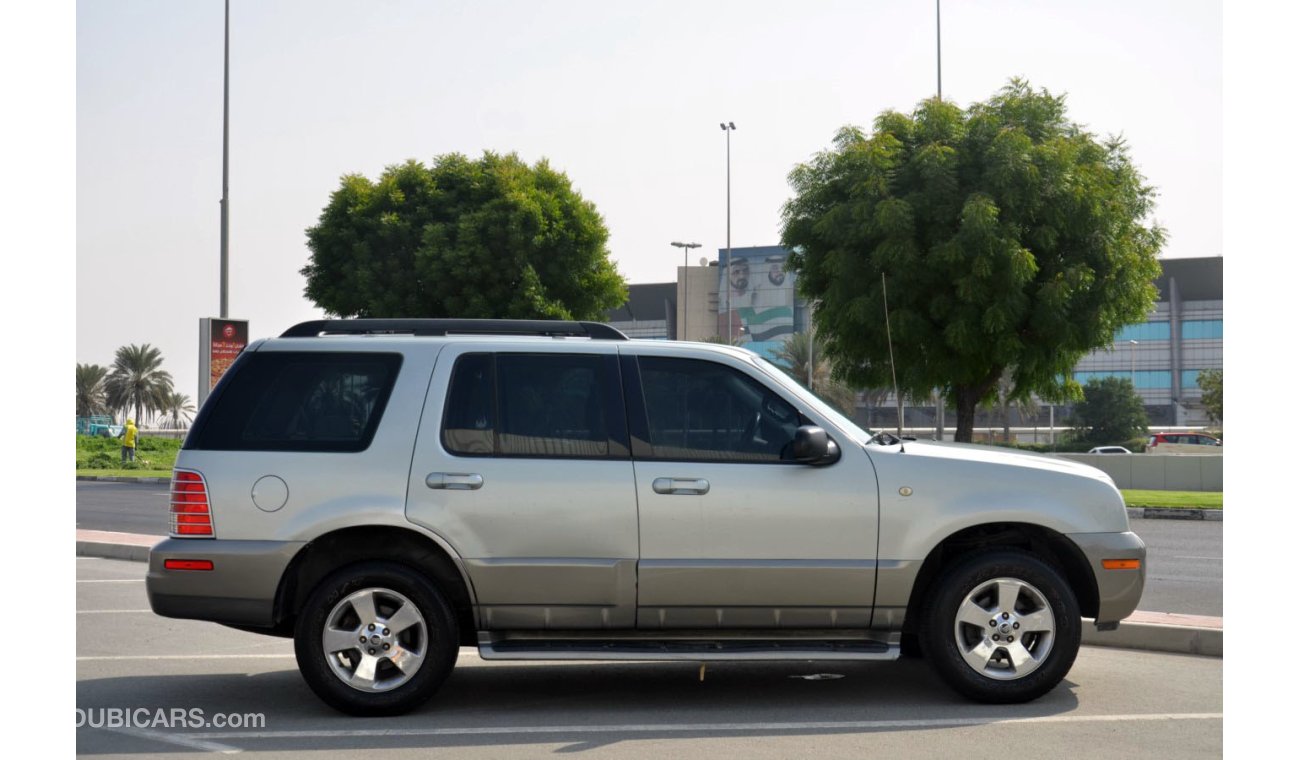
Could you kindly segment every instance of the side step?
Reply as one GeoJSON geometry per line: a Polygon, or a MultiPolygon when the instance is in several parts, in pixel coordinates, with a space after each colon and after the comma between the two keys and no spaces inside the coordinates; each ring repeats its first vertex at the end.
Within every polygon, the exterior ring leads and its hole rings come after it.
{"type": "Polygon", "coordinates": [[[847,639],[823,640],[780,638],[765,639],[757,638],[640,639],[636,638],[600,639],[582,637],[549,639],[501,637],[487,632],[479,632],[479,653],[484,660],[592,660],[687,661],[798,661],[820,660],[851,661],[888,661],[898,659],[900,652],[898,633],[882,634],[889,640],[847,639]]]}

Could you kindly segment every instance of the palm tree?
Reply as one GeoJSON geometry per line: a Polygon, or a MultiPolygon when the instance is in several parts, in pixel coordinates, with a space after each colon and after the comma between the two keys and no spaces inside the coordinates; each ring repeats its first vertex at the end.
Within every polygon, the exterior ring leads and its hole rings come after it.
{"type": "Polygon", "coordinates": [[[163,428],[168,429],[183,430],[187,428],[192,419],[195,409],[189,396],[176,391],[168,392],[158,410],[163,416],[163,428]]]}
{"type": "Polygon", "coordinates": [[[853,389],[833,377],[831,362],[825,356],[822,344],[805,331],[789,335],[782,347],[774,355],[775,363],[804,387],[809,388],[809,371],[811,367],[812,390],[814,394],[849,417],[855,412],[857,394],[853,389]]]}
{"type": "Polygon", "coordinates": [[[108,368],[94,364],[84,364],[78,363],[76,367],[76,415],[80,417],[106,414],[108,410],[106,395],[105,378],[108,373],[108,368]]]}
{"type": "Polygon", "coordinates": [[[152,412],[162,407],[167,394],[173,392],[172,379],[168,372],[161,370],[162,360],[161,351],[147,344],[139,347],[133,344],[117,349],[112,371],[106,380],[107,400],[110,407],[128,412],[133,408],[136,422],[142,421],[144,412],[152,412]]]}

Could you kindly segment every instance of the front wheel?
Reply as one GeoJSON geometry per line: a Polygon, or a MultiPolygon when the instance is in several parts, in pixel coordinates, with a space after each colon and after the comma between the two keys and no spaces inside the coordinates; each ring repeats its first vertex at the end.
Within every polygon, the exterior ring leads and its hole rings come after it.
{"type": "Polygon", "coordinates": [[[940,578],[922,619],[921,643],[927,658],[947,684],[971,699],[992,703],[1012,703],[1030,701],[1050,691],[1065,677],[1077,656],[1081,635],[1081,619],[1076,597],[1058,571],[1030,554],[1010,549],[979,553],[957,563],[940,578]]]}
{"type": "Polygon", "coordinates": [[[341,569],[323,580],[314,590],[300,614],[295,629],[295,651],[300,671],[314,692],[334,708],[353,715],[392,715],[406,712],[428,700],[449,674],[458,654],[459,640],[455,616],[441,594],[424,576],[403,565],[385,562],[366,562],[341,569]]]}

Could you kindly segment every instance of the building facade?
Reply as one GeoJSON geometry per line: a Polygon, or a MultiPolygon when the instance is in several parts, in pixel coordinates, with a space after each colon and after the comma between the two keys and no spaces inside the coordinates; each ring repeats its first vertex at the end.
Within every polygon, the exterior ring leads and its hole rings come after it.
{"type": "MultiPolygon", "coordinates": [[[[1145,322],[1120,329],[1110,346],[1090,352],[1076,366],[1073,377],[1082,384],[1095,377],[1116,376],[1129,378],[1143,399],[1152,428],[1164,426],[1202,426],[1208,423],[1196,377],[1203,370],[1223,369],[1223,290],[1222,257],[1161,259],[1162,273],[1155,283],[1159,300],[1145,322]]],[[[807,304],[794,290],[795,275],[783,271],[789,251],[779,246],[740,248],[719,251],[718,259],[701,266],[678,267],[676,282],[631,285],[629,303],[609,313],[608,321],[632,337],[659,339],[732,340],[770,358],[788,335],[808,330],[807,304]]],[[[1070,406],[1057,406],[1033,415],[1020,409],[981,411],[976,426],[1005,426],[1008,415],[1014,427],[1037,426],[1050,420],[1058,425],[1070,415],[1070,406]]],[[[874,428],[897,424],[896,404],[891,393],[860,395],[858,420],[874,428]]],[[[955,420],[954,412],[912,402],[903,407],[907,427],[943,427],[945,418],[955,420]]]]}

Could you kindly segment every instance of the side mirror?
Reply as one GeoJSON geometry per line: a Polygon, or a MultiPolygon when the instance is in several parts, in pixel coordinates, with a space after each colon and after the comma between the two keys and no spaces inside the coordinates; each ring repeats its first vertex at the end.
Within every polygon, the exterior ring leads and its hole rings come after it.
{"type": "Polygon", "coordinates": [[[825,465],[830,464],[838,460],[840,455],[839,447],[822,428],[809,425],[798,427],[791,448],[791,455],[793,460],[797,462],[812,465],[825,465]]]}

